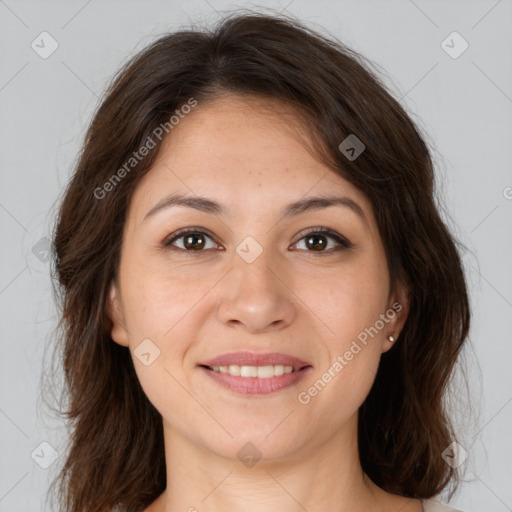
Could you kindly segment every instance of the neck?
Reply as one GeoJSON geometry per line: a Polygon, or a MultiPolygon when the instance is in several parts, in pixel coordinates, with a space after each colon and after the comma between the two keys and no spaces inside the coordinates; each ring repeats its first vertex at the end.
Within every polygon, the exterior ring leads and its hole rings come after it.
{"type": "Polygon", "coordinates": [[[161,512],[188,511],[212,512],[220,510],[244,510],[250,512],[277,510],[281,512],[297,512],[307,510],[321,510],[325,512],[347,512],[355,510],[375,511],[380,510],[384,491],[380,490],[363,472],[358,455],[357,442],[357,414],[343,428],[329,437],[322,437],[322,441],[312,442],[283,457],[270,457],[274,449],[269,441],[255,443],[262,451],[262,458],[250,467],[241,462],[236,456],[239,448],[245,445],[245,441],[237,444],[238,449],[233,449],[234,457],[228,458],[211,451],[199,442],[194,442],[164,424],[164,430],[167,472],[167,488],[159,499],[161,512]]]}

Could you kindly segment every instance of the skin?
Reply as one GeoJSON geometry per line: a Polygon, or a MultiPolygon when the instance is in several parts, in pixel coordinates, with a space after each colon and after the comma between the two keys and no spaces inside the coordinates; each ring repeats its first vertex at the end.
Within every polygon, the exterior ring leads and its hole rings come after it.
{"type": "Polygon", "coordinates": [[[381,511],[421,512],[421,502],[381,491],[364,473],[358,457],[357,440],[358,409],[371,389],[382,354],[394,345],[385,337],[399,335],[408,313],[406,292],[389,296],[389,276],[385,254],[370,203],[363,193],[312,156],[308,132],[290,108],[275,101],[226,94],[197,107],[173,128],[151,170],[141,179],[131,200],[124,230],[118,281],[111,284],[109,303],[113,341],[130,349],[141,386],[163,418],[168,488],[145,512],[242,510],[291,512],[321,510],[328,512],[381,511]],[[196,365],[215,356],[238,350],[286,353],[308,361],[313,367],[298,384],[268,395],[240,395],[217,384],[196,365]],[[359,333],[376,322],[396,301],[403,309],[306,405],[299,403],[297,394],[308,389],[354,341],[359,333]],[[325,195],[348,196],[363,209],[365,221],[347,207],[332,206],[282,219],[278,213],[287,204],[305,197],[325,195]],[[231,216],[215,215],[182,206],[166,208],[145,219],[145,215],[163,198],[175,192],[211,198],[229,208],[231,216]],[[353,248],[327,252],[340,244],[328,236],[322,240],[329,245],[317,253],[305,235],[319,226],[327,227],[351,241],[353,248]],[[202,227],[213,233],[195,242],[206,246],[198,251],[184,249],[186,236],[172,242],[175,250],[162,245],[178,228],[202,227]],[[235,248],[248,236],[252,236],[264,250],[251,264],[240,257],[235,248]],[[143,339],[151,339],[161,354],[147,367],[133,353],[143,339]],[[248,441],[258,448],[263,457],[251,468],[243,464],[236,454],[248,441]]]}

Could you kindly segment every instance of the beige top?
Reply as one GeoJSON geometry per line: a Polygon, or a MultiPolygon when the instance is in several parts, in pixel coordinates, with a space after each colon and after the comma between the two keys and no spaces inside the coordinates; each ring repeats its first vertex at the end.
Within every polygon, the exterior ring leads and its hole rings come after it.
{"type": "Polygon", "coordinates": [[[458,509],[456,509],[448,505],[442,503],[434,499],[422,500],[424,512],[463,512],[458,509]]]}

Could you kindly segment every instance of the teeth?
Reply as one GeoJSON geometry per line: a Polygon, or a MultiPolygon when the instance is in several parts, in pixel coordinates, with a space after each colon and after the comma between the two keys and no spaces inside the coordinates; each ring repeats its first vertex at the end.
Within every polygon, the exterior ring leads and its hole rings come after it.
{"type": "Polygon", "coordinates": [[[286,373],[291,373],[300,369],[291,367],[293,366],[283,365],[251,366],[229,365],[231,366],[218,366],[210,367],[214,372],[226,373],[233,376],[249,377],[268,378],[276,376],[280,376],[286,373]]]}

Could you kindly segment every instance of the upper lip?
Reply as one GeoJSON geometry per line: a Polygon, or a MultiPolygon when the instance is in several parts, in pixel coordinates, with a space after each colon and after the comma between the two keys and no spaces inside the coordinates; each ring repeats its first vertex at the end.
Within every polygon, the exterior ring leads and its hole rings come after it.
{"type": "Polygon", "coordinates": [[[203,366],[228,366],[232,365],[247,366],[255,366],[278,365],[291,366],[295,368],[302,368],[310,365],[311,364],[296,357],[280,353],[257,353],[245,351],[240,351],[238,352],[233,352],[221,355],[199,364],[203,366]]]}

